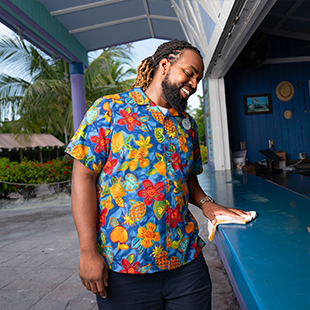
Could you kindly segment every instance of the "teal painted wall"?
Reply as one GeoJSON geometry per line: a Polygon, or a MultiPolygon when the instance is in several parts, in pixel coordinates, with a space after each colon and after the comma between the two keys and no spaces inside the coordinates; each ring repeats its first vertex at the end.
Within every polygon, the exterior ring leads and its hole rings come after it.
{"type": "Polygon", "coordinates": [[[4,4],[0,4],[3,9],[6,10],[26,27],[36,35],[45,41],[52,46],[67,58],[70,59],[71,57],[66,54],[65,49],[74,55],[82,62],[87,66],[88,64],[88,57],[87,52],[83,46],[57,21],[57,19],[50,15],[44,6],[38,1],[9,0],[24,13],[32,19],[38,26],[34,28],[31,26],[16,14],[15,14],[8,8],[4,4]],[[61,49],[53,44],[49,39],[45,37],[38,31],[38,27],[40,27],[59,42],[59,43],[65,48],[61,49]]]}

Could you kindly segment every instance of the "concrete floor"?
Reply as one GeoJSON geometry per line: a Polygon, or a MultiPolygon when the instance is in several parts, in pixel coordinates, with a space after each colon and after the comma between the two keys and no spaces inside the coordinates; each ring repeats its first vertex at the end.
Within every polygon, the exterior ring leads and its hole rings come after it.
{"type": "MultiPolygon", "coordinates": [[[[2,205],[0,212],[0,310],[60,310],[65,309],[84,310],[97,309],[95,296],[84,288],[79,279],[78,272],[79,253],[77,236],[71,214],[69,196],[63,196],[57,200],[50,199],[48,204],[36,201],[35,205],[27,204],[20,205],[16,204],[7,209],[2,205]]],[[[215,244],[208,242],[203,251],[204,256],[208,264],[213,285],[213,293],[212,310],[236,310],[240,309],[221,260],[217,251],[215,244]]],[[[205,227],[206,222],[199,209],[192,207],[192,211],[200,225],[202,238],[207,241],[207,233],[205,227]]]]}

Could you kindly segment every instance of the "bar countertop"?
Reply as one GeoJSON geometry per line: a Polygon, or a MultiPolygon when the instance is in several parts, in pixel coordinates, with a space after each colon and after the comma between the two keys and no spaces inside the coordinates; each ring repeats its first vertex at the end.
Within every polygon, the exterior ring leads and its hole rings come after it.
{"type": "Polygon", "coordinates": [[[214,198],[216,202],[227,207],[233,207],[248,211],[256,211],[259,215],[254,221],[246,225],[231,224],[227,225],[219,225],[215,238],[216,243],[228,273],[242,309],[265,309],[275,310],[310,309],[310,234],[307,228],[310,224],[310,199],[283,187],[253,175],[245,173],[237,169],[229,171],[210,171],[208,166],[204,166],[204,171],[199,177],[200,184],[205,191],[214,198]]]}

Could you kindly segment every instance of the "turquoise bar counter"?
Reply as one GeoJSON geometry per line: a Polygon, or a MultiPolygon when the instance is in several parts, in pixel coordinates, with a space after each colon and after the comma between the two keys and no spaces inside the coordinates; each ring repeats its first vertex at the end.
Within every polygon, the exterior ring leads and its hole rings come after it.
{"type": "Polygon", "coordinates": [[[219,172],[209,170],[208,166],[204,166],[204,171],[199,177],[200,184],[205,191],[214,198],[216,202],[225,206],[238,208],[247,211],[256,211],[258,216],[254,221],[246,225],[229,224],[225,225],[219,225],[214,239],[236,294],[241,308],[251,310],[310,310],[310,234],[307,228],[310,224],[310,199],[256,176],[237,170],[219,172]]]}

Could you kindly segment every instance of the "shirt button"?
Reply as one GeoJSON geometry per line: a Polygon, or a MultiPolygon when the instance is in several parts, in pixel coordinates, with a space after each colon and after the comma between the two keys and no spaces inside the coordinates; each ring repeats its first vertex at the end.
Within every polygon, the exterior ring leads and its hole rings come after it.
{"type": "Polygon", "coordinates": [[[169,180],[166,182],[170,185],[174,184],[173,183],[173,181],[169,180]]]}

